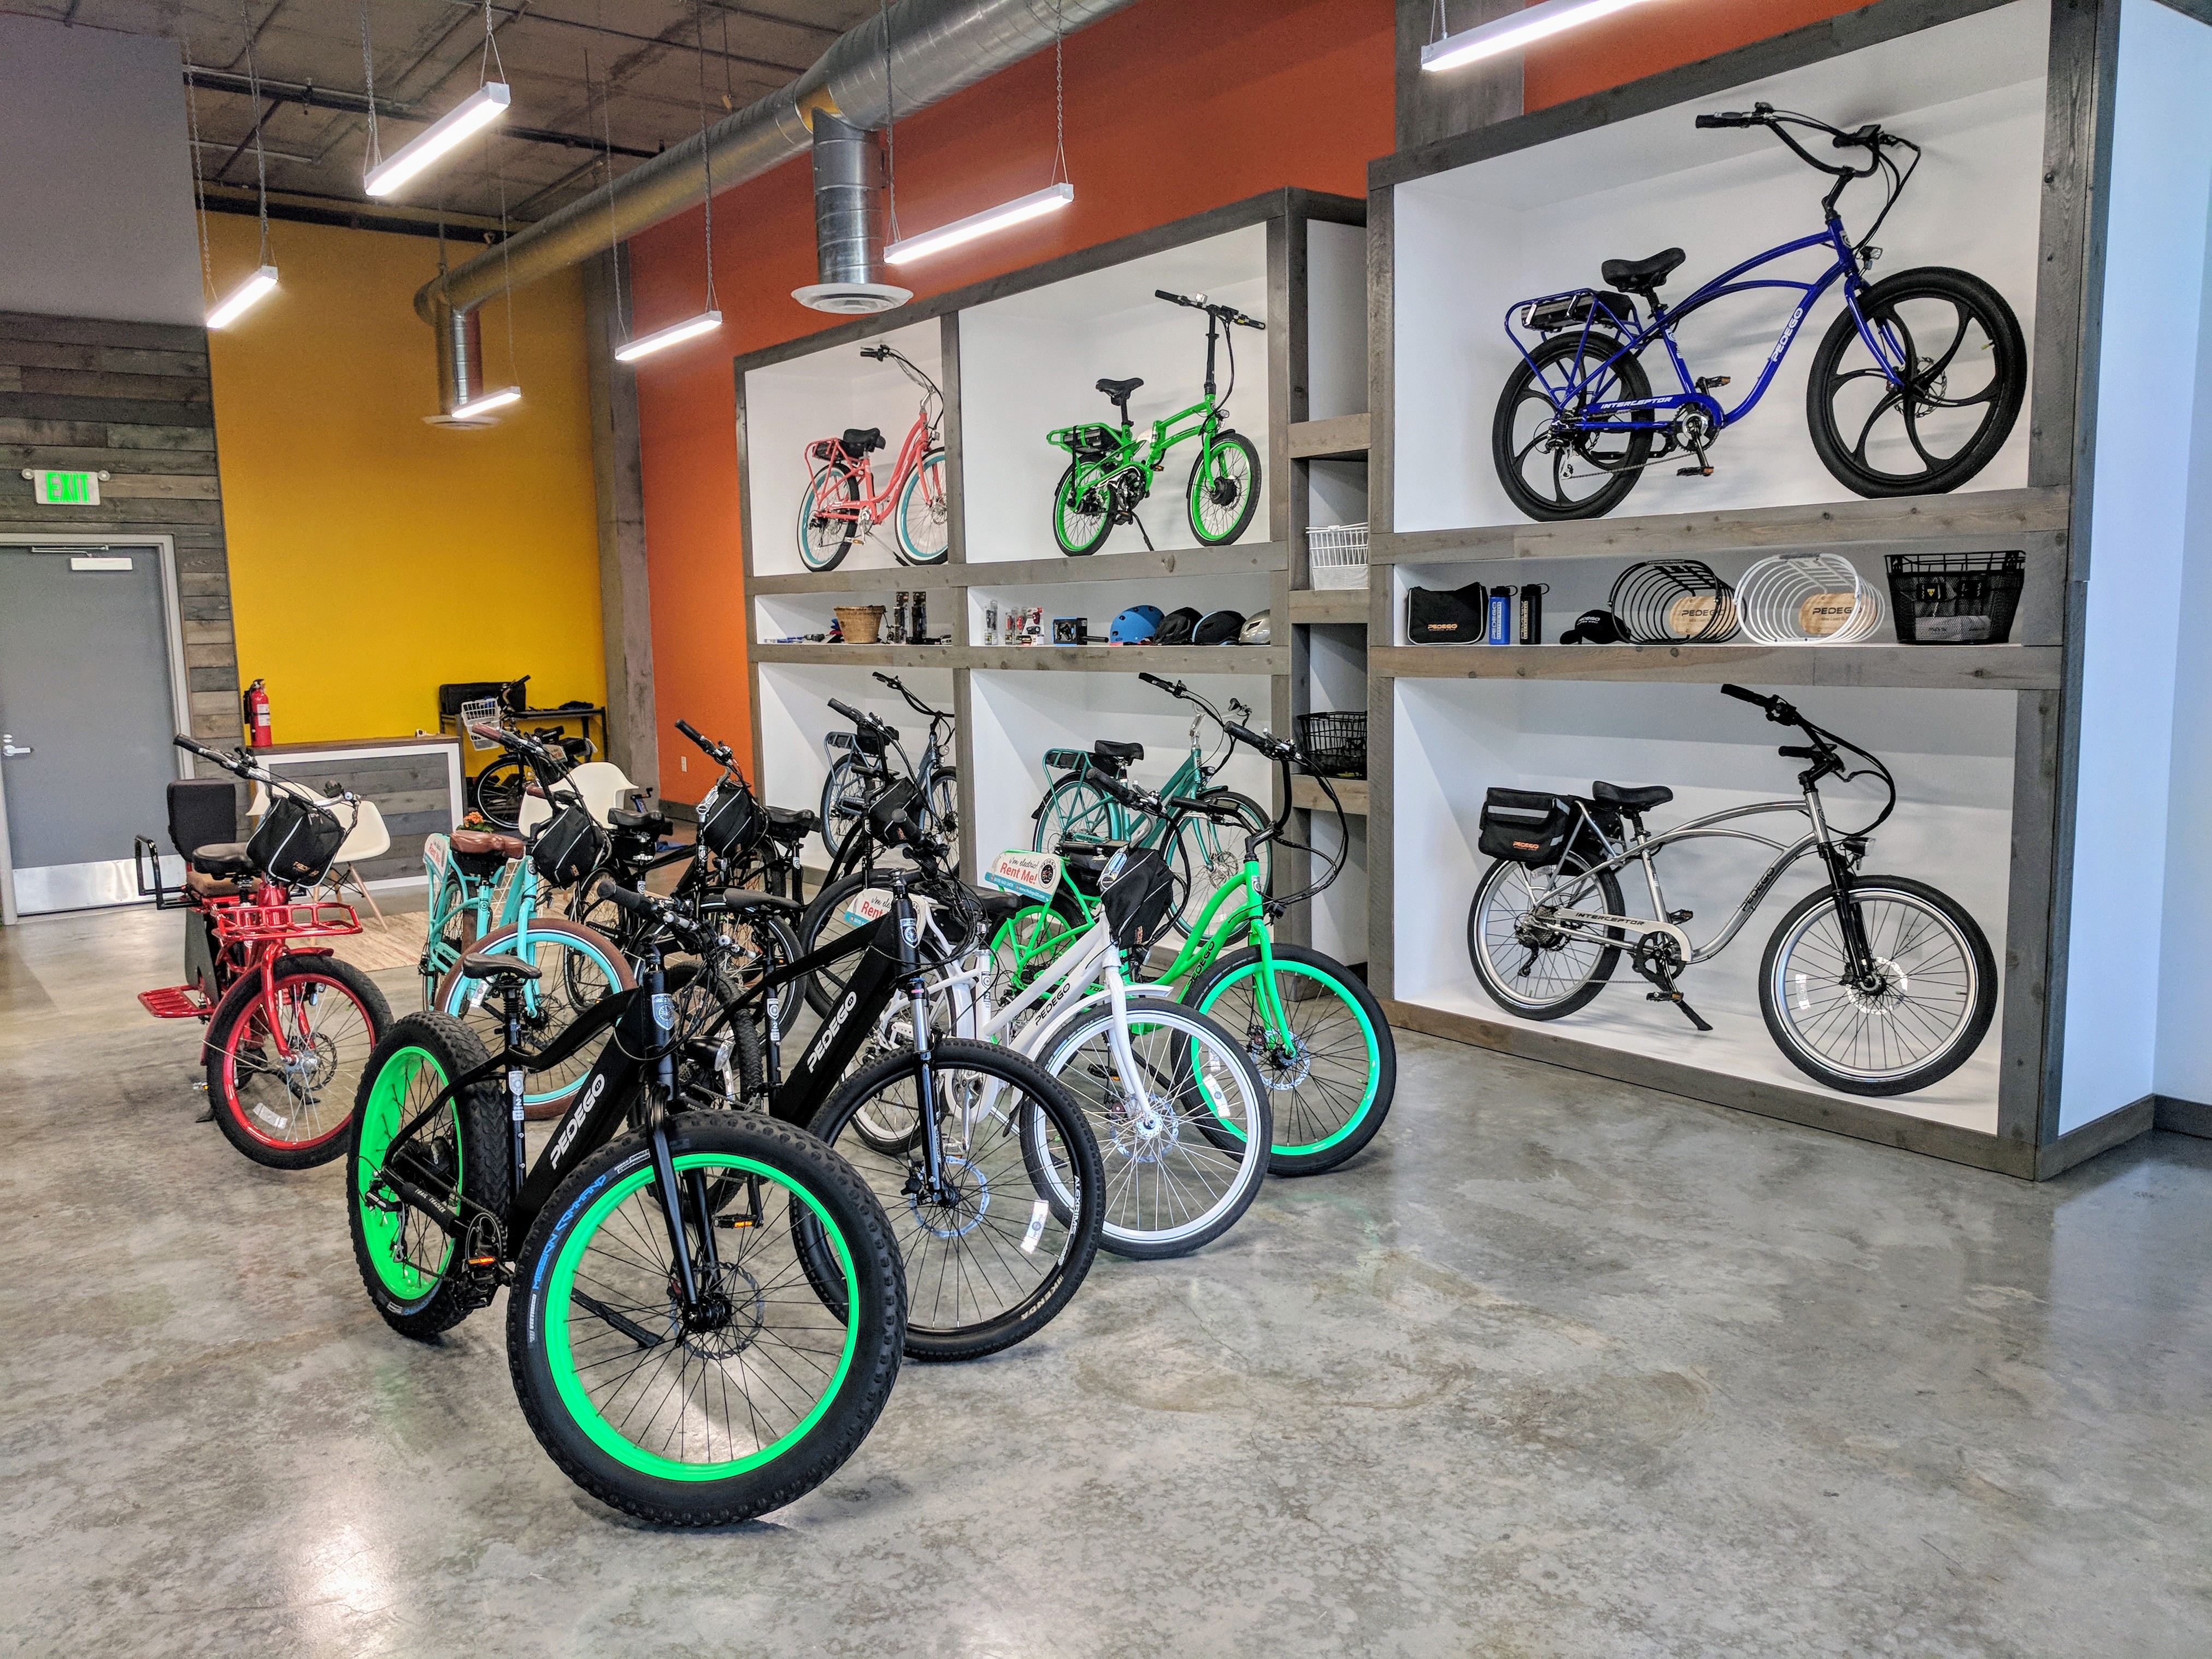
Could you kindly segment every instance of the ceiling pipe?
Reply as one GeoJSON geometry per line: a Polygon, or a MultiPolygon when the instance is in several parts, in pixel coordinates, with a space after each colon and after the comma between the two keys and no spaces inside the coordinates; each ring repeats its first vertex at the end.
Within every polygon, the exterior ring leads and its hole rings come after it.
{"type": "Polygon", "coordinates": [[[912,297],[912,290],[884,283],[885,169],[880,135],[856,126],[826,109],[817,109],[812,122],[812,173],[815,198],[819,282],[794,289],[793,297],[811,308],[842,315],[874,314],[902,305],[912,297]]]}
{"type": "MultiPolygon", "coordinates": [[[[441,306],[465,315],[509,285],[522,286],[556,273],[699,204],[708,159],[716,190],[725,190],[811,151],[811,114],[826,109],[854,128],[877,129],[927,107],[1052,45],[1056,29],[1069,35],[1127,6],[1133,0],[902,0],[890,10],[889,84],[886,88],[884,23],[873,15],[837,39],[810,70],[798,79],[630,171],[611,186],[571,204],[422,287],[415,305],[424,322],[439,326],[441,306]]],[[[441,374],[441,396],[450,408],[450,380],[441,374]]]]}

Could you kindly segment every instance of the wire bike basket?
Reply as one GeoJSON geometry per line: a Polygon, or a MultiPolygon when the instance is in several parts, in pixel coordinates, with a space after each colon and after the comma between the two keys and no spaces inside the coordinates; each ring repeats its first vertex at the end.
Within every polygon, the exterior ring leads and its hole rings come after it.
{"type": "Polygon", "coordinates": [[[1307,530],[1311,588],[1315,590],[1361,589],[1368,586],[1368,556],[1369,526],[1364,523],[1310,527],[1307,530]]]}
{"type": "Polygon", "coordinates": [[[2025,551],[2012,551],[1888,556],[1887,562],[1898,639],[1903,643],[2008,643],[2025,580],[2025,551]]]}
{"type": "Polygon", "coordinates": [[[1758,643],[1774,645],[1838,645],[1861,642],[1879,630],[1885,617],[1881,592],[1864,582],[1850,560],[1833,552],[1808,550],[1776,555],[1756,562],[1745,574],[1737,589],[1736,604],[1743,635],[1758,643]]]}
{"type": "Polygon", "coordinates": [[[1367,778],[1367,712],[1332,711],[1298,715],[1296,721],[1298,744],[1310,759],[1311,770],[1317,775],[1360,780],[1367,778]]]}
{"type": "Polygon", "coordinates": [[[1641,645],[1714,644],[1733,638],[1739,629],[1735,590],[1701,561],[1641,562],[1629,567],[1614,582],[1607,602],[1627,642],[1641,645]]]}

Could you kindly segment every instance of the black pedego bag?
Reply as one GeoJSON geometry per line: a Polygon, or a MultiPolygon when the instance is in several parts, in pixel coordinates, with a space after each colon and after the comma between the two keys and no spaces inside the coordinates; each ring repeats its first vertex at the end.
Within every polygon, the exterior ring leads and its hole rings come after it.
{"type": "Polygon", "coordinates": [[[1548,793],[1493,787],[1487,791],[1480,815],[1479,848],[1482,854],[1542,869],[1559,863],[1573,838],[1580,817],[1571,799],[1548,793]]]}
{"type": "Polygon", "coordinates": [[[717,857],[726,860],[741,858],[757,848],[767,829],[767,819],[749,785],[741,778],[726,777],[697,808],[698,837],[717,857]]]}
{"type": "Polygon", "coordinates": [[[1164,931],[1174,908],[1173,875],[1158,850],[1125,848],[1115,855],[1099,879],[1099,897],[1116,944],[1139,962],[1164,931]]]}
{"type": "Polygon", "coordinates": [[[273,795],[270,805],[247,844],[247,855],[254,867],[289,887],[311,887],[322,882],[348,830],[335,814],[323,806],[308,805],[290,795],[273,795]]]}
{"type": "Polygon", "coordinates": [[[609,851],[608,837],[581,804],[567,804],[538,832],[532,846],[532,860],[538,873],[555,887],[570,887],[583,880],[604,862],[609,851]]]}
{"type": "Polygon", "coordinates": [[[1488,592],[1484,584],[1476,581],[1456,590],[1430,590],[1416,586],[1407,590],[1407,639],[1413,644],[1451,643],[1482,644],[1486,640],[1488,592]]]}

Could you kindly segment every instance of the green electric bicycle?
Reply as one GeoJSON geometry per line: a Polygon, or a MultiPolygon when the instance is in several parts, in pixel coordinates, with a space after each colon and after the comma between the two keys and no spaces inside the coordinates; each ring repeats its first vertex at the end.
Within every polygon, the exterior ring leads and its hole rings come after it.
{"type": "MultiPolygon", "coordinates": [[[[1271,1094],[1273,1125],[1268,1172],[1279,1176],[1316,1175],[1347,1161],[1373,1139],[1388,1113],[1395,1093],[1395,1047],[1383,1010],[1365,985],[1346,966],[1320,951],[1274,940],[1271,925],[1293,904],[1318,895],[1340,874],[1347,848],[1343,810],[1327,776],[1314,774],[1339,819],[1338,850],[1322,877],[1302,893],[1268,897],[1261,873],[1267,848],[1286,841],[1292,775],[1307,760],[1295,744],[1226,720],[1224,732],[1268,757],[1279,769],[1283,807],[1273,822],[1247,834],[1241,871],[1207,901],[1173,962],[1148,981],[1238,1035],[1271,1094]]],[[[1091,926],[1098,910],[1097,875],[1116,849],[1068,842],[1055,848],[1060,866],[1053,891],[1005,917],[994,931],[991,947],[1006,985],[1016,992],[1036,982],[1091,926]]],[[[1242,829],[1234,807],[1218,796],[1145,793],[1121,779],[1098,775],[1098,787],[1129,811],[1179,824],[1194,816],[1242,829]]],[[[1139,678],[1180,699],[1207,707],[1184,685],[1147,674],[1139,678]]]]}
{"type": "Polygon", "coordinates": [[[1261,463],[1251,441],[1224,425],[1229,392],[1216,395],[1216,345],[1228,347],[1230,392],[1235,385],[1234,326],[1263,331],[1266,325],[1231,307],[1158,289],[1155,297],[1207,313],[1205,394],[1198,403],[1152,423],[1148,435],[1138,435],[1127,407],[1130,395],[1145,384],[1140,378],[1096,381],[1121,417],[1119,429],[1102,422],[1078,425],[1048,433],[1047,441],[1072,456],[1054,492],[1054,531],[1064,554],[1079,557],[1097,552],[1116,525],[1136,524],[1149,549],[1152,541],[1135,515],[1174,446],[1190,439],[1200,441],[1185,492],[1190,527],[1201,546],[1225,545],[1236,542],[1251,523],[1259,499],[1261,463]]]}
{"type": "MultiPolygon", "coordinates": [[[[1191,698],[1205,712],[1191,720],[1187,756],[1157,794],[1165,799],[1204,798],[1219,801],[1235,811],[1217,816],[1187,815],[1177,820],[1133,811],[1101,786],[1100,779],[1126,781],[1129,765],[1145,757],[1140,744],[1101,740],[1090,750],[1056,748],[1042,757],[1048,771],[1060,772],[1034,811],[1033,848],[1054,852],[1063,842],[1124,844],[1161,850],[1175,884],[1169,926],[1177,939],[1188,934],[1189,918],[1207,896],[1242,872],[1244,839],[1268,829],[1270,814],[1255,800],[1212,783],[1234,745],[1224,730],[1221,751],[1209,758],[1200,738],[1206,718],[1220,721],[1209,705],[1191,698]]],[[[1272,856],[1263,849],[1260,887],[1263,895],[1272,885],[1272,856]]],[[[1249,721],[1252,709],[1233,697],[1227,703],[1232,719],[1249,721]]]]}

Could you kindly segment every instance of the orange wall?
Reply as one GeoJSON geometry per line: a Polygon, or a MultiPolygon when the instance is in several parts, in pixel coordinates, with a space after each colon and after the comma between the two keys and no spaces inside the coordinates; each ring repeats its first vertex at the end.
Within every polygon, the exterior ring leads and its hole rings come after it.
{"type": "MultiPolygon", "coordinates": [[[[1364,197],[1367,163],[1394,147],[1393,0],[1146,0],[1072,38],[1066,46],[1067,158],[1077,198],[1069,210],[934,262],[912,278],[921,294],[936,294],[1286,185],[1364,197]]],[[[716,197],[716,286],[726,322],[720,333],[641,369],[638,381],[658,715],[665,734],[678,716],[750,751],[732,357],[836,325],[788,298],[816,276],[810,171],[796,162],[716,197]]],[[[902,225],[909,232],[957,218],[1047,182],[1053,137],[1053,63],[1047,52],[897,125],[896,157],[902,225]]],[[[1850,9],[1835,0],[1657,0],[1527,55],[1525,104],[1540,108],[1850,9]]],[[[702,226],[695,211],[635,241],[635,332],[694,313],[703,303],[702,226]]],[[[677,800],[693,799],[700,778],[677,770],[683,742],[663,742],[661,787],[677,800]]]]}

